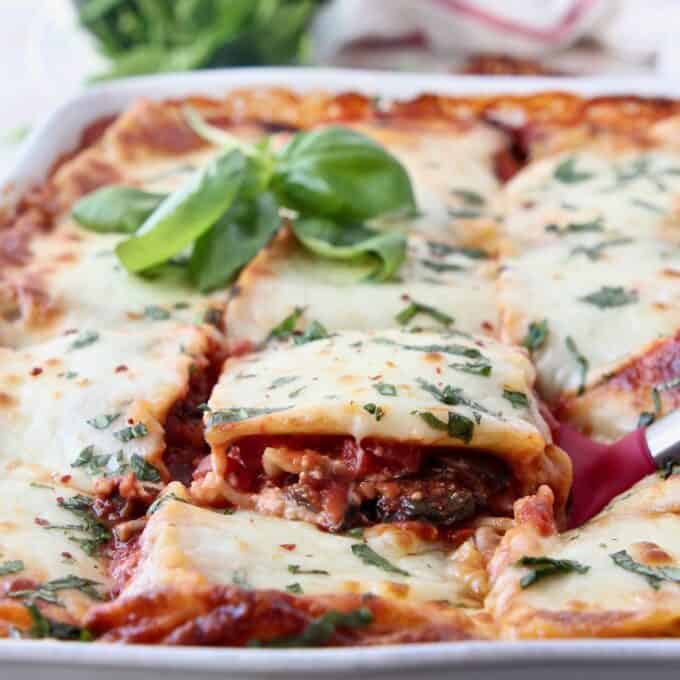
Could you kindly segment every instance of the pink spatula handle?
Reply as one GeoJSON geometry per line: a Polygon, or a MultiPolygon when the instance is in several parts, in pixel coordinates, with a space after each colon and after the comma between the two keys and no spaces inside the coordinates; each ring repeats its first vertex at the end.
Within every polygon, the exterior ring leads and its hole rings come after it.
{"type": "Polygon", "coordinates": [[[614,497],[657,469],[657,465],[650,452],[645,434],[645,429],[636,430],[614,445],[603,445],[594,442],[567,425],[561,425],[559,435],[559,445],[569,453],[573,468],[573,480],[569,518],[569,529],[579,526],[597,513],[614,497]]]}

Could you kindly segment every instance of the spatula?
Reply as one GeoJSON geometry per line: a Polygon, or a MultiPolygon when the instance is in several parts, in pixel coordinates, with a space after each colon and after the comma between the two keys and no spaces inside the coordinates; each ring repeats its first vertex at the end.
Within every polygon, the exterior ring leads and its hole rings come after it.
{"type": "Polygon", "coordinates": [[[578,527],[599,512],[610,500],[630,487],[645,476],[671,465],[676,461],[680,464],[680,408],[646,427],[641,427],[615,443],[607,445],[595,442],[567,424],[558,424],[553,433],[556,442],[571,458],[573,469],[573,480],[568,524],[570,528],[578,527]]]}

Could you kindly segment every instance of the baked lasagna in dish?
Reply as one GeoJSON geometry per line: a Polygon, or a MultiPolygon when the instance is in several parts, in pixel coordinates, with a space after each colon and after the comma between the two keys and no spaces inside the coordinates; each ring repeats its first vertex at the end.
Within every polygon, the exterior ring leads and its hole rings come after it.
{"type": "Polygon", "coordinates": [[[680,406],[680,104],[669,100],[611,97],[588,100],[558,92],[527,96],[451,98],[425,95],[408,102],[259,88],[230,92],[223,97],[134,102],[128,110],[85,129],[79,147],[59,160],[47,178],[0,214],[0,637],[216,646],[297,647],[548,637],[673,636],[680,634],[680,479],[672,468],[643,480],[579,529],[565,530],[572,476],[570,457],[552,442],[556,419],[602,442],[612,441],[680,406]]]}

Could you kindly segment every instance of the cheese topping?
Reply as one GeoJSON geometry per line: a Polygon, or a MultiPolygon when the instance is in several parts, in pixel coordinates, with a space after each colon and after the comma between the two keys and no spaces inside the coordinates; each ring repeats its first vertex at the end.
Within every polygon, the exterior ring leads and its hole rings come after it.
{"type": "Polygon", "coordinates": [[[143,481],[158,482],[163,468],[161,457],[165,447],[162,423],[172,404],[185,393],[191,367],[200,361],[207,345],[207,337],[195,327],[180,327],[170,321],[145,322],[142,330],[133,324],[115,331],[90,328],[20,351],[0,348],[0,473],[5,478],[32,480],[49,483],[51,479],[60,479],[79,489],[90,490],[96,477],[117,475],[133,469],[143,481]]]}
{"type": "Polygon", "coordinates": [[[450,325],[465,332],[491,334],[498,329],[494,281],[495,263],[485,249],[457,247],[416,236],[410,236],[407,258],[394,280],[378,283],[366,280],[374,263],[367,261],[352,263],[319,259],[309,255],[290,234],[284,234],[250,263],[237,281],[236,294],[229,304],[226,320],[228,346],[232,349],[259,344],[266,339],[272,328],[299,307],[305,310],[300,322],[315,319],[329,330],[372,330],[399,327],[399,314],[413,301],[428,302],[436,299],[436,306],[450,321],[418,315],[404,325],[440,329],[450,325]]]}
{"type": "Polygon", "coordinates": [[[141,545],[142,563],[135,576],[125,589],[125,594],[133,594],[157,586],[180,586],[183,582],[239,585],[246,588],[279,589],[306,595],[352,593],[369,593],[389,598],[416,602],[444,600],[454,604],[470,596],[463,582],[454,578],[457,564],[453,553],[436,544],[422,542],[413,535],[396,528],[368,529],[362,538],[328,534],[305,522],[290,521],[241,511],[225,516],[222,512],[198,508],[177,500],[183,495],[174,484],[167,492],[172,494],[153,514],[143,535],[141,545]],[[386,568],[371,560],[375,555],[389,562],[386,568]],[[366,546],[368,558],[355,546],[366,546]]]}
{"type": "Polygon", "coordinates": [[[547,335],[531,356],[537,368],[539,389],[554,403],[561,395],[577,393],[586,387],[595,384],[632,355],[643,351],[647,345],[660,337],[674,334],[680,324],[680,251],[677,246],[663,241],[605,238],[601,234],[566,238],[506,261],[499,282],[499,302],[501,309],[502,338],[518,345],[527,339],[531,323],[547,322],[547,335]]]}

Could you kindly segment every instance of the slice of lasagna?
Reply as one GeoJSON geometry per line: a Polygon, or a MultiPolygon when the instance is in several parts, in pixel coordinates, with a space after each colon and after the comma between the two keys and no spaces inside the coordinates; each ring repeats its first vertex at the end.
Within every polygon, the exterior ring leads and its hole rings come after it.
{"type": "Polygon", "coordinates": [[[417,522],[449,531],[484,514],[506,514],[513,499],[548,482],[564,506],[570,482],[570,465],[565,453],[551,445],[550,434],[532,390],[534,371],[523,350],[458,333],[340,332],[322,338],[314,325],[282,346],[271,346],[262,352],[228,360],[208,404],[204,422],[212,456],[199,466],[192,490],[195,497],[209,504],[229,504],[271,515],[306,520],[336,532],[378,523],[417,522]]]}
{"type": "Polygon", "coordinates": [[[3,479],[0,483],[0,602],[0,638],[9,637],[16,631],[36,637],[56,637],[64,639],[80,639],[83,617],[91,607],[107,598],[110,587],[108,573],[103,554],[111,535],[107,527],[98,520],[92,509],[93,499],[63,487],[3,479]]]}
{"type": "Polygon", "coordinates": [[[226,315],[226,333],[229,351],[238,353],[261,344],[286,318],[295,318],[294,329],[303,328],[314,319],[328,330],[369,330],[418,327],[439,330],[451,327],[471,333],[494,334],[498,329],[494,279],[496,264],[491,252],[483,248],[457,246],[412,235],[409,239],[406,260],[394,279],[381,283],[369,280],[375,263],[370,257],[360,261],[320,260],[309,255],[286,230],[244,269],[236,284],[226,315]]]}
{"type": "Polygon", "coordinates": [[[517,258],[506,260],[499,281],[502,337],[507,341],[529,347],[537,370],[539,390],[552,406],[572,418],[588,432],[602,439],[614,439],[635,427],[638,415],[647,407],[652,411],[652,389],[673,372],[674,338],[680,326],[680,251],[675,244],[657,240],[606,238],[596,233],[577,237],[565,237],[551,245],[528,251],[517,258]],[[597,399],[587,398],[593,389],[610,384],[606,393],[617,398],[601,401],[591,414],[589,408],[597,399]],[[639,370],[632,382],[634,390],[625,389],[625,378],[636,365],[639,370]],[[644,370],[651,362],[644,357],[659,357],[659,351],[663,356],[656,371],[644,370]]]}
{"type": "Polygon", "coordinates": [[[554,522],[551,491],[544,488],[536,495],[517,501],[515,508],[517,527],[506,533],[490,566],[490,576],[494,585],[485,605],[500,625],[502,637],[509,638],[678,636],[680,632],[680,550],[678,510],[680,499],[680,477],[673,475],[664,480],[653,474],[616,499],[598,515],[580,528],[558,535],[554,522]]]}
{"type": "Polygon", "coordinates": [[[199,373],[206,369],[210,338],[197,327],[183,327],[169,321],[142,320],[114,331],[88,326],[45,343],[21,350],[0,349],[0,472],[5,479],[21,479],[47,483],[55,481],[86,491],[93,490],[97,479],[125,476],[132,472],[139,481],[157,483],[169,477],[163,458],[166,448],[164,425],[175,404],[188,394],[192,370],[199,373]]]}
{"type": "Polygon", "coordinates": [[[171,484],[149,510],[149,519],[141,538],[124,552],[124,562],[134,566],[115,570],[126,577],[117,601],[96,608],[88,614],[88,627],[110,640],[188,644],[274,644],[274,640],[301,633],[315,619],[330,611],[355,617],[354,625],[342,631],[352,620],[339,617],[336,644],[411,641],[453,640],[487,636],[491,629],[487,620],[469,608],[479,607],[486,579],[481,563],[470,564],[469,552],[426,541],[397,527],[373,528],[353,537],[329,534],[308,523],[281,519],[244,511],[230,513],[195,507],[181,484],[171,484]]]}

